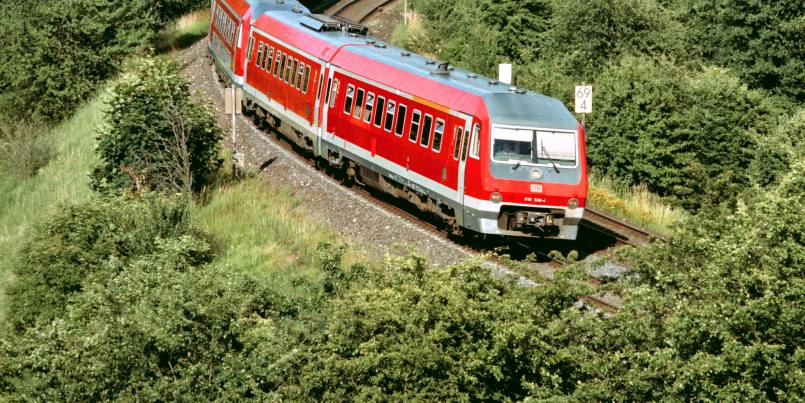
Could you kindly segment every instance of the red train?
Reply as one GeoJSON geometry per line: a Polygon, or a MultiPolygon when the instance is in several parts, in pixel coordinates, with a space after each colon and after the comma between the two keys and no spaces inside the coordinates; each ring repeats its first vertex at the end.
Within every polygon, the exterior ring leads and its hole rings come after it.
{"type": "Polygon", "coordinates": [[[338,18],[309,13],[305,7],[293,0],[213,0],[209,48],[221,75],[234,84],[243,87],[245,109],[276,128],[290,140],[343,171],[349,178],[414,203],[419,209],[437,215],[456,230],[466,229],[480,233],[575,240],[584,209],[587,190],[587,172],[583,129],[559,100],[527,91],[393,47],[372,38],[363,26],[338,18]]]}

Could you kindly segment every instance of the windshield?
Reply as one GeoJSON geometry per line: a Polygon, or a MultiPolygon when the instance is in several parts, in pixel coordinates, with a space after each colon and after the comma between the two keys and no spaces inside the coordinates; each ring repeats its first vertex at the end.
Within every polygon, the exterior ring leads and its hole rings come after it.
{"type": "Polygon", "coordinates": [[[547,131],[543,130],[526,129],[494,128],[493,133],[493,160],[499,162],[547,165],[555,164],[561,167],[572,167],[576,165],[576,136],[574,132],[547,131]]]}

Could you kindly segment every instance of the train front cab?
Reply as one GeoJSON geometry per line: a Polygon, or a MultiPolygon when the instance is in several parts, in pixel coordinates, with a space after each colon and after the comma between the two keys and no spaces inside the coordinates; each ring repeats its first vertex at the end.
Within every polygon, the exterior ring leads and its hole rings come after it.
{"type": "Polygon", "coordinates": [[[493,94],[484,98],[489,112],[489,124],[481,131],[476,168],[468,164],[467,169],[464,202],[464,226],[479,233],[526,237],[539,237],[575,240],[586,202],[587,184],[587,171],[583,129],[560,101],[537,94],[493,94]]]}

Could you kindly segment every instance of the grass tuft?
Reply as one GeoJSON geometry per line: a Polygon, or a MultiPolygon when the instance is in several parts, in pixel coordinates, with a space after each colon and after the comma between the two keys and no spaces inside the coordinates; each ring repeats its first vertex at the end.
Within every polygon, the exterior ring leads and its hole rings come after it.
{"type": "Polygon", "coordinates": [[[591,207],[621,218],[655,233],[669,237],[673,232],[673,227],[683,221],[688,215],[684,210],[673,207],[663,201],[661,197],[649,191],[646,185],[630,186],[622,183],[609,176],[590,173],[589,178],[588,203],[591,207]]]}
{"type": "Polygon", "coordinates": [[[197,41],[207,36],[209,30],[210,18],[210,9],[203,9],[192,12],[181,17],[171,24],[157,36],[156,49],[160,52],[167,52],[187,48],[197,41]]]}

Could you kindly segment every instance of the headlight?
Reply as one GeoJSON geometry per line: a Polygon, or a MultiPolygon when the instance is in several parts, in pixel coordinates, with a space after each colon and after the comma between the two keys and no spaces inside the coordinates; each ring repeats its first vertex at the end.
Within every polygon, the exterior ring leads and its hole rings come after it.
{"type": "Polygon", "coordinates": [[[498,192],[493,192],[491,195],[490,200],[494,203],[500,203],[502,200],[502,195],[498,192]]]}
{"type": "Polygon", "coordinates": [[[576,209],[579,205],[579,200],[575,198],[573,198],[569,200],[567,205],[569,209],[576,209]]]}
{"type": "Polygon", "coordinates": [[[541,179],[543,175],[542,171],[538,168],[536,168],[531,171],[531,178],[535,180],[537,180],[541,179]]]}

